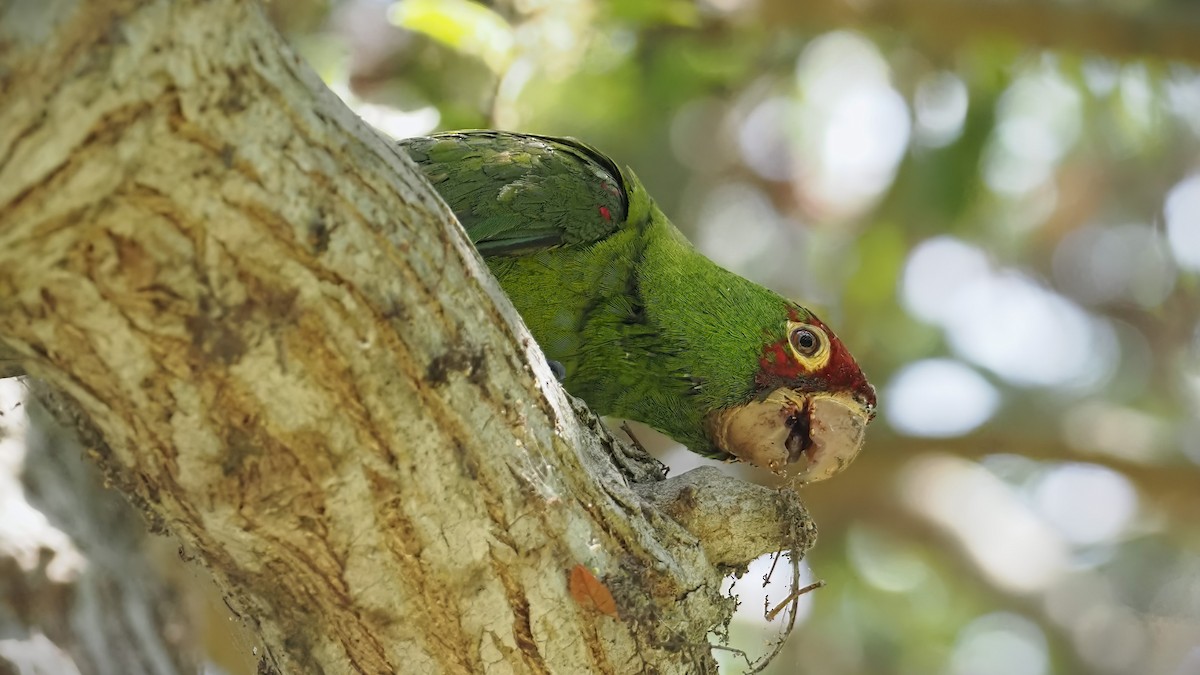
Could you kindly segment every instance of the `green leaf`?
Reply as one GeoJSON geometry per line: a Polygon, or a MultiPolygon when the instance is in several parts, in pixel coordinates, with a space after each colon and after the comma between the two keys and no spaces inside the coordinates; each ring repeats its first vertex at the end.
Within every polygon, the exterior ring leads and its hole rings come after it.
{"type": "Polygon", "coordinates": [[[465,0],[401,0],[392,5],[389,11],[389,20],[398,27],[424,34],[461,52],[481,59],[493,72],[500,73],[507,69],[513,57],[515,40],[513,29],[503,17],[485,6],[465,0]]]}

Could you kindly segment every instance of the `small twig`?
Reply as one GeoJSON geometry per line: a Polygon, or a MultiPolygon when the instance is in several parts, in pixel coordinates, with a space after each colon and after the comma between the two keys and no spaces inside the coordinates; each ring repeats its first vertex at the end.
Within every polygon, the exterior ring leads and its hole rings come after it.
{"type": "Polygon", "coordinates": [[[743,650],[723,645],[713,644],[709,645],[712,649],[716,649],[729,652],[741,657],[746,663],[747,667],[752,667],[752,663],[747,653],[743,650]]]}
{"type": "Polygon", "coordinates": [[[822,579],[800,589],[794,590],[782,601],[774,608],[763,615],[767,621],[774,621],[777,615],[790,603],[799,599],[799,597],[812,591],[825,586],[825,583],[822,579]]]}
{"type": "Polygon", "coordinates": [[[778,551],[773,554],[772,564],[768,572],[763,577],[763,587],[765,588],[770,582],[770,580],[774,573],[778,562],[782,555],[783,551],[778,551]]]}
{"type": "Polygon", "coordinates": [[[799,600],[805,594],[825,585],[824,581],[818,581],[802,588],[800,584],[800,559],[803,552],[796,548],[801,538],[794,522],[787,537],[791,544],[789,549],[776,553],[770,570],[764,577],[764,587],[772,576],[780,557],[786,552],[791,563],[791,593],[773,609],[768,610],[764,602],[764,615],[768,621],[772,621],[787,608],[791,608],[786,627],[777,639],[771,652],[758,660],[745,675],[755,675],[764,671],[780,653],[794,629],[796,620],[799,600]]]}

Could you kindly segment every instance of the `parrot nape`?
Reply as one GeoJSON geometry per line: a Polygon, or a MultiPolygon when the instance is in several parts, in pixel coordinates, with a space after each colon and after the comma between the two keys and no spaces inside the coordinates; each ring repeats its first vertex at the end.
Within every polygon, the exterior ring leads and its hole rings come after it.
{"type": "Polygon", "coordinates": [[[564,387],[599,413],[644,422],[706,457],[744,460],[777,472],[797,464],[801,482],[821,481],[840,471],[858,454],[877,402],[875,392],[840,339],[809,310],[718,266],[696,250],[658,208],[631,170],[621,170],[607,156],[576,140],[497,131],[463,131],[402,140],[400,144],[448,204],[525,321],[546,356],[564,366],[564,387]]]}

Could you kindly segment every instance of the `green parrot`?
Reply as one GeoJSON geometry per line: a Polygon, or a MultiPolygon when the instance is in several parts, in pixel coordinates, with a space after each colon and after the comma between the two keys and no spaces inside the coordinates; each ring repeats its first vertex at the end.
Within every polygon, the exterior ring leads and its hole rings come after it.
{"type": "Polygon", "coordinates": [[[698,252],[660,210],[631,170],[623,170],[597,150],[576,140],[497,131],[464,131],[407,139],[400,143],[456,215],[548,358],[559,363],[564,387],[599,413],[647,423],[701,455],[724,460],[744,460],[780,473],[796,466],[800,482],[823,480],[843,469],[858,453],[876,406],[876,393],[843,343],[809,310],[718,266],[698,252]]]}

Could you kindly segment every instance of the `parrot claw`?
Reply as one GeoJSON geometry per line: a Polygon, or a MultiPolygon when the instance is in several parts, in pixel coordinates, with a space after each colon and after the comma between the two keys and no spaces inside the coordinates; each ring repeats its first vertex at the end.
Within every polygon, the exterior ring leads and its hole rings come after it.
{"type": "Polygon", "coordinates": [[[634,434],[632,429],[629,425],[627,421],[623,421],[620,428],[628,437],[631,442],[635,447],[638,450],[642,453],[648,455],[650,454],[634,434]]]}
{"type": "Polygon", "coordinates": [[[665,479],[669,469],[649,453],[636,437],[627,421],[622,421],[620,428],[630,439],[630,444],[617,442],[612,444],[610,456],[618,470],[632,483],[658,482],[665,479]]]}
{"type": "Polygon", "coordinates": [[[548,360],[548,363],[553,374],[558,382],[561,383],[565,380],[566,374],[565,366],[560,361],[552,360],[548,360]]]}

